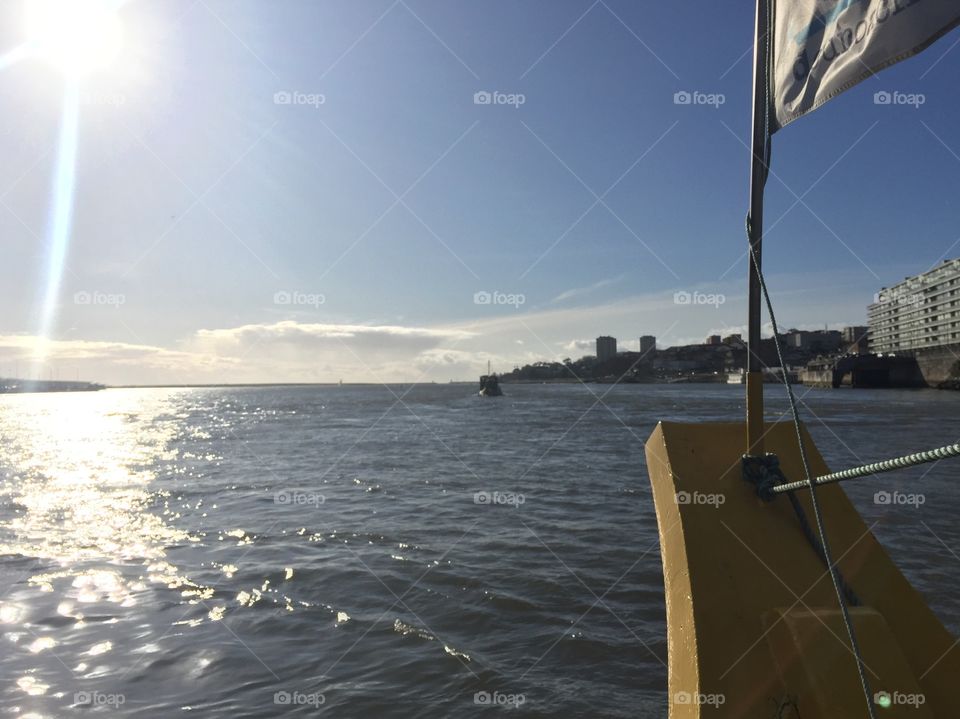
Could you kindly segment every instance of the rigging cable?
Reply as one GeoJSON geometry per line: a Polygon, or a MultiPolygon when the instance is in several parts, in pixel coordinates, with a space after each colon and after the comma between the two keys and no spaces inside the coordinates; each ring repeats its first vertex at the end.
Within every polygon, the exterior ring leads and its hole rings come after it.
{"type": "Polygon", "coordinates": [[[770,298],[762,271],[757,262],[756,254],[751,246],[750,252],[754,267],[757,274],[772,326],[774,343],[781,368],[801,457],[805,479],[803,485],[809,488],[823,558],[828,566],[846,630],[857,665],[858,674],[867,704],[868,714],[871,719],[876,719],[870,686],[865,671],[865,667],[848,608],[844,590],[846,586],[833,559],[816,491],[816,484],[810,470],[806,448],[803,440],[801,426],[795,398],[785,367],[772,302],[770,298]]]}
{"type": "MultiPolygon", "coordinates": [[[[847,605],[844,593],[845,583],[841,578],[832,556],[813,477],[810,470],[808,458],[802,435],[802,431],[796,401],[784,363],[773,306],[766,284],[756,249],[750,240],[753,236],[752,218],[748,212],[746,223],[750,256],[772,324],[774,343],[781,368],[794,426],[796,432],[806,483],[809,487],[812,506],[819,535],[819,543],[832,580],[846,630],[857,665],[857,669],[870,719],[876,719],[872,695],[863,660],[847,605]]],[[[764,61],[766,65],[764,88],[763,137],[763,160],[764,182],[768,173],[771,154],[770,109],[771,105],[770,78],[770,67],[772,63],[771,40],[772,20],[772,0],[759,0],[766,3],[767,28],[764,37],[764,61]]],[[[759,347],[749,349],[755,352],[759,347]]]]}

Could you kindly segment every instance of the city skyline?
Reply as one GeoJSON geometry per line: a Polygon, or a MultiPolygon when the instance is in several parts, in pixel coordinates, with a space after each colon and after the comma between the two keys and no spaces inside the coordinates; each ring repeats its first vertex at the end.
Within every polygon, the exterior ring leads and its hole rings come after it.
{"type": "MultiPolygon", "coordinates": [[[[269,13],[254,3],[127,1],[119,9],[125,39],[118,58],[77,87],[76,168],[67,248],[55,247],[54,199],[70,97],[63,73],[41,58],[15,58],[24,38],[21,3],[7,3],[2,12],[0,94],[24,110],[7,118],[0,145],[9,161],[0,173],[0,224],[9,242],[0,297],[7,309],[0,327],[0,364],[113,384],[233,382],[438,381],[474,378],[489,362],[501,368],[576,354],[602,331],[634,338],[639,327],[666,346],[696,342],[710,334],[746,333],[745,245],[752,10],[748,7],[640,7],[624,2],[556,2],[548,7],[390,2],[276,5],[269,13]],[[661,40],[680,25],[702,50],[696,57],[661,40]],[[714,299],[678,304],[679,293],[714,299]],[[624,66],[631,68],[633,82],[618,82],[624,66]]],[[[960,102],[951,84],[958,56],[949,37],[931,53],[900,63],[778,134],[775,173],[768,185],[765,269],[782,326],[808,329],[865,324],[867,305],[878,290],[960,253],[955,190],[960,179],[960,102]]]]}

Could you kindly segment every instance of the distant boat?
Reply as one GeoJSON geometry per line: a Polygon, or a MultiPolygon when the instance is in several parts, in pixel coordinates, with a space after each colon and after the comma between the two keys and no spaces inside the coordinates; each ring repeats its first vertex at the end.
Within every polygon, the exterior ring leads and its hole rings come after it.
{"type": "Polygon", "coordinates": [[[496,375],[482,375],[480,378],[480,389],[479,394],[480,396],[489,397],[502,396],[503,394],[502,390],[499,385],[498,378],[496,375]]]}
{"type": "Polygon", "coordinates": [[[480,385],[479,396],[484,397],[491,397],[502,396],[503,393],[499,385],[499,381],[498,376],[490,371],[490,364],[488,360],[488,372],[480,377],[480,385]]]}

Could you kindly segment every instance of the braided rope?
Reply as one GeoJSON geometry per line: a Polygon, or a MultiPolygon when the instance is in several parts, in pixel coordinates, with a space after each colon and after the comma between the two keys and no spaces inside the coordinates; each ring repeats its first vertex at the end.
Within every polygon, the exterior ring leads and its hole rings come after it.
{"type": "MultiPolygon", "coordinates": [[[[821,476],[814,479],[813,484],[817,486],[853,479],[866,477],[881,473],[937,461],[948,458],[960,456],[960,444],[953,444],[931,450],[916,453],[865,465],[821,476]]],[[[773,494],[779,494],[809,487],[809,483],[805,480],[777,485],[767,490],[773,494]]]]}

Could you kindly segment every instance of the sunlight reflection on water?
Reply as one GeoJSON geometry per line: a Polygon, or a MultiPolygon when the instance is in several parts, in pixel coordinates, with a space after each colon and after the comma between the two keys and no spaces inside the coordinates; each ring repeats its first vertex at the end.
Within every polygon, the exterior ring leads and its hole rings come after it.
{"type": "MultiPolygon", "coordinates": [[[[0,552],[55,559],[66,567],[83,560],[131,560],[164,557],[164,546],[191,540],[187,534],[170,526],[163,518],[144,510],[151,501],[149,485],[154,478],[153,464],[171,454],[166,448],[172,432],[170,425],[158,424],[145,431],[145,426],[165,407],[146,394],[134,408],[125,393],[102,392],[94,398],[53,396],[34,398],[0,415],[0,435],[7,441],[6,462],[8,474],[0,487],[0,495],[8,495],[17,511],[9,524],[10,533],[0,545],[0,552]]],[[[98,577],[92,584],[110,593],[109,578],[98,577]]]]}
{"type": "MultiPolygon", "coordinates": [[[[191,596],[206,597],[213,591],[196,585],[165,560],[167,547],[199,540],[169,523],[173,512],[166,500],[161,513],[153,511],[159,497],[150,485],[161,462],[174,459],[177,453],[168,449],[176,427],[170,422],[155,421],[170,408],[167,394],[112,392],[76,395],[37,395],[7,398],[0,416],[0,436],[4,441],[4,475],[0,484],[0,498],[12,511],[0,532],[0,554],[44,560],[48,571],[30,572],[26,578],[33,590],[56,595],[56,612],[74,631],[85,626],[86,608],[103,615],[105,604],[127,609],[136,605],[146,586],[138,575],[116,569],[129,564],[144,565],[143,579],[173,588],[191,587],[191,596]]],[[[21,626],[27,632],[9,632],[3,636],[13,643],[24,643],[31,654],[57,656],[58,640],[38,633],[41,627],[31,626],[31,603],[5,600],[0,606],[0,623],[21,626]]],[[[17,679],[16,685],[27,697],[50,693],[52,685],[40,678],[38,666],[17,679]]],[[[102,660],[111,653],[113,642],[102,638],[79,653],[102,660]]],[[[73,671],[76,677],[89,676],[87,664],[79,663],[73,671]]],[[[97,623],[108,626],[118,620],[100,616],[97,623]]],[[[100,674],[111,669],[100,665],[94,670],[100,674]]]]}

